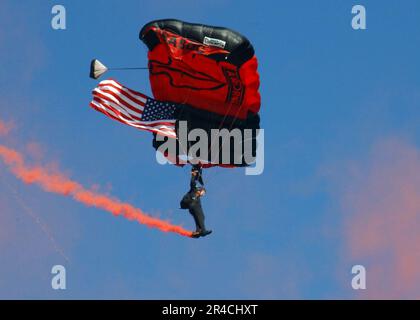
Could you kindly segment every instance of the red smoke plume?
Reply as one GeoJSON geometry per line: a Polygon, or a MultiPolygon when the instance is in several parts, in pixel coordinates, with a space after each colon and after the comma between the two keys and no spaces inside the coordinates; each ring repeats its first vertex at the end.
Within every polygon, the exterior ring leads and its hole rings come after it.
{"type": "MultiPolygon", "coordinates": [[[[134,220],[140,223],[165,232],[173,232],[185,236],[191,236],[191,232],[179,226],[173,225],[166,221],[151,217],[140,210],[131,205],[97,192],[86,189],[80,184],[59,173],[52,172],[46,168],[41,166],[37,166],[31,167],[25,164],[22,154],[1,144],[0,146],[0,158],[10,169],[15,176],[27,184],[36,184],[46,191],[71,197],[77,201],[88,206],[93,206],[107,211],[117,216],[122,216],[130,220],[134,220]]],[[[0,134],[2,125],[0,121],[0,134]]]]}
{"type": "Polygon", "coordinates": [[[345,232],[349,258],[358,263],[365,264],[367,271],[367,284],[366,297],[376,299],[420,299],[420,150],[414,145],[399,139],[388,139],[376,145],[368,159],[355,166],[352,174],[346,178],[345,191],[342,196],[342,204],[346,214],[345,225],[345,232]]]}

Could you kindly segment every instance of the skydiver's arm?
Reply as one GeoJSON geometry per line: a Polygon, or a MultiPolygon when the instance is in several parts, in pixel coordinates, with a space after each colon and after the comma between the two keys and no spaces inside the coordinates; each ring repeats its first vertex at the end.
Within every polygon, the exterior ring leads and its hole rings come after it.
{"type": "Polygon", "coordinates": [[[204,188],[204,184],[203,179],[201,173],[198,175],[198,181],[204,188]]]}
{"type": "Polygon", "coordinates": [[[191,190],[196,188],[197,176],[191,175],[190,186],[190,188],[191,190]]]}

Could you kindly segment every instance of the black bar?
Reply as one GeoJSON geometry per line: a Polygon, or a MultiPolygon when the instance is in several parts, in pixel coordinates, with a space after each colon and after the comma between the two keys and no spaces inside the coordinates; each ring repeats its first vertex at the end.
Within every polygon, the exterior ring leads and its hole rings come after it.
{"type": "Polygon", "coordinates": [[[196,319],[262,319],[266,320],[273,319],[286,319],[309,315],[311,319],[316,315],[332,315],[336,319],[351,317],[359,318],[366,314],[365,309],[372,308],[376,318],[382,312],[392,317],[393,313],[399,318],[403,318],[403,312],[410,312],[410,307],[418,309],[418,301],[391,301],[337,300],[223,300],[144,300],[138,301],[134,300],[124,301],[109,300],[105,301],[91,300],[61,300],[47,301],[43,300],[33,301],[23,300],[25,301],[0,301],[3,313],[8,306],[14,316],[21,311],[35,313],[39,310],[45,315],[45,310],[49,310],[52,315],[58,312],[67,316],[82,318],[88,315],[98,316],[103,315],[108,317],[114,312],[119,314],[119,320],[122,314],[130,314],[133,319],[169,319],[173,320],[196,319]]]}

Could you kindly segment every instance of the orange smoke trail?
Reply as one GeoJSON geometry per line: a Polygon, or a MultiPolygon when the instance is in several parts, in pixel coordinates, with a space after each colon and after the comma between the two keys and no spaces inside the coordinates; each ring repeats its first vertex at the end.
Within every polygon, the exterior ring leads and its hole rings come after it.
{"type": "Polygon", "coordinates": [[[166,221],[151,217],[140,210],[129,204],[85,188],[80,184],[70,179],[59,173],[53,173],[41,166],[30,167],[26,165],[22,154],[5,146],[0,145],[0,157],[16,177],[28,184],[36,184],[46,191],[71,197],[77,201],[86,205],[96,207],[107,211],[116,216],[122,216],[130,220],[134,220],[149,227],[156,228],[165,232],[173,232],[185,236],[190,237],[192,233],[179,226],[173,225],[166,221]]]}

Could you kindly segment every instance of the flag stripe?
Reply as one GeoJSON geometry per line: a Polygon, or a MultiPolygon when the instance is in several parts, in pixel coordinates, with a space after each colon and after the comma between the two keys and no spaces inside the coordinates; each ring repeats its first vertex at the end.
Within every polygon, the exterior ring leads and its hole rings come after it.
{"type": "Polygon", "coordinates": [[[141,100],[137,99],[134,95],[129,94],[111,85],[102,86],[102,85],[97,88],[95,88],[95,90],[100,91],[107,91],[115,97],[119,99],[120,100],[124,101],[131,105],[136,106],[137,109],[142,110],[145,105],[147,101],[147,98],[141,100]]]}
{"type": "Polygon", "coordinates": [[[126,122],[120,119],[107,111],[105,107],[104,109],[100,104],[95,103],[97,102],[92,100],[90,103],[90,106],[94,109],[98,111],[115,120],[124,124],[128,124],[126,122]]]}
{"type": "Polygon", "coordinates": [[[99,86],[103,86],[110,85],[115,87],[115,88],[130,94],[135,97],[139,100],[141,101],[142,100],[145,102],[149,97],[141,93],[130,89],[126,87],[114,80],[105,80],[100,82],[99,86]]]}
{"type": "Polygon", "coordinates": [[[100,98],[96,97],[94,97],[94,101],[98,103],[100,105],[111,111],[112,113],[116,115],[124,121],[129,122],[141,121],[141,119],[137,119],[131,116],[125,112],[125,110],[120,108],[116,105],[110,102],[100,98]]]}
{"type": "Polygon", "coordinates": [[[138,113],[130,109],[124,108],[125,105],[121,106],[120,101],[111,100],[106,94],[96,92],[92,97],[97,98],[102,101],[106,102],[112,106],[125,114],[128,118],[132,118],[136,120],[141,121],[141,117],[142,113],[138,113]]]}
{"type": "Polygon", "coordinates": [[[131,108],[136,112],[140,112],[143,110],[145,105],[147,101],[147,98],[144,102],[142,101],[135,102],[137,101],[128,95],[122,95],[120,91],[111,86],[102,86],[100,87],[96,88],[92,91],[97,92],[104,92],[110,95],[114,98],[118,100],[122,103],[127,105],[131,108]]]}

